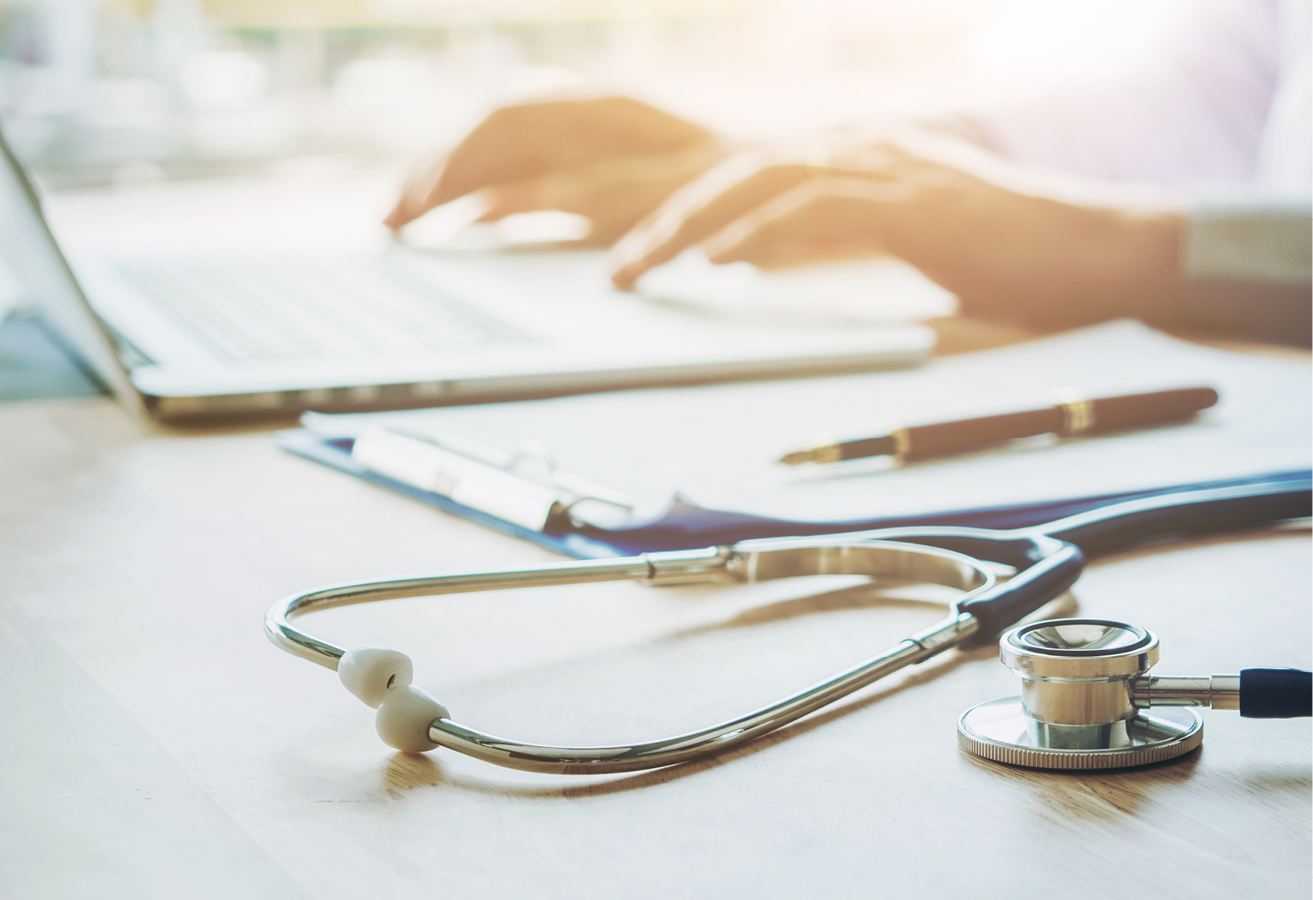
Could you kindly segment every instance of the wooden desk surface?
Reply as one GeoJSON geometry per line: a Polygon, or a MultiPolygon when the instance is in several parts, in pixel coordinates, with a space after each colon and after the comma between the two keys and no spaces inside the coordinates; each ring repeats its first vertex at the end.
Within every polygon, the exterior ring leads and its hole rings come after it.
{"type": "MultiPolygon", "coordinates": [[[[261,616],[271,600],[318,583],[429,570],[525,564],[548,560],[547,553],[279,452],[264,431],[176,434],[132,424],[106,399],[0,405],[0,895],[8,897],[857,897],[1150,896],[1308,898],[1310,889],[1310,720],[1251,721],[1214,711],[1202,751],[1153,768],[1092,775],[1029,772],[980,761],[958,752],[953,725],[966,706],[1016,691],[990,649],[950,656],[730,754],[654,773],[575,779],[508,772],[442,750],[426,757],[392,753],[374,736],[371,714],[325,670],[277,651],[261,634],[261,616]]],[[[811,600],[800,583],[712,592],[613,585],[398,602],[322,613],[314,628],[337,643],[398,645],[416,660],[417,680],[473,726],[530,740],[620,742],[701,726],[827,676],[936,618],[941,608],[906,597],[879,604],[869,591],[836,581],[811,600]]],[[[1161,634],[1163,672],[1202,674],[1258,665],[1310,666],[1310,543],[1305,529],[1162,545],[1097,561],[1062,609],[1129,619],[1161,634]]]]}

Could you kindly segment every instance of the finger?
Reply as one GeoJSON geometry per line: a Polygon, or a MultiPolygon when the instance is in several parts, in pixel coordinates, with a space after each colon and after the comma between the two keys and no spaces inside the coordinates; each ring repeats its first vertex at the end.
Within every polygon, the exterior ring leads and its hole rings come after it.
{"type": "Polygon", "coordinates": [[[440,157],[416,172],[408,179],[394,208],[384,220],[384,225],[396,231],[438,204],[430,203],[430,198],[443,170],[446,160],[440,157]]]}
{"type": "Polygon", "coordinates": [[[452,151],[428,198],[436,205],[493,184],[511,182],[612,157],[670,152],[690,144],[711,139],[709,131],[630,98],[612,96],[581,99],[549,100],[504,107],[493,112],[452,151]]]}
{"type": "Polygon", "coordinates": [[[563,171],[502,185],[494,185],[479,192],[485,203],[484,221],[494,221],[513,214],[543,210],[557,210],[582,215],[592,222],[591,240],[608,243],[628,230],[678,188],[702,171],[723,151],[712,145],[700,145],[672,153],[601,160],[563,171]]]}
{"type": "MultiPolygon", "coordinates": [[[[515,214],[552,210],[576,213],[591,217],[597,210],[597,197],[601,192],[597,183],[603,180],[599,165],[572,168],[562,172],[487,185],[475,191],[483,202],[484,208],[476,221],[493,222],[515,214]]],[[[418,175],[406,189],[396,208],[384,223],[397,229],[433,208],[451,201],[442,199],[443,195],[436,191],[437,177],[430,172],[418,175]]]]}
{"type": "Polygon", "coordinates": [[[492,185],[513,182],[542,174],[559,165],[568,165],[571,160],[569,141],[560,133],[559,120],[572,118],[572,111],[563,103],[535,103],[500,108],[493,112],[460,141],[435,172],[425,199],[427,203],[436,206],[492,185]]]}
{"type": "Polygon", "coordinates": [[[478,218],[478,222],[495,222],[511,215],[539,211],[553,208],[544,198],[543,179],[531,178],[505,184],[492,185],[477,192],[484,202],[484,211],[478,218]]]}
{"type": "Polygon", "coordinates": [[[581,167],[574,170],[487,187],[477,193],[484,203],[484,211],[478,218],[478,222],[495,222],[512,215],[544,211],[559,211],[577,214],[592,219],[604,218],[610,211],[608,207],[626,200],[605,190],[610,181],[591,167],[581,167]]]}
{"type": "Polygon", "coordinates": [[[609,151],[611,142],[591,139],[590,116],[586,115],[580,120],[580,106],[593,107],[588,101],[545,101],[504,107],[495,110],[460,141],[452,151],[418,172],[408,181],[396,206],[384,223],[395,230],[438,206],[490,186],[526,180],[557,167],[568,166],[587,154],[609,151]]]}
{"type": "Polygon", "coordinates": [[[777,198],[740,218],[707,241],[704,246],[710,261],[720,264],[744,261],[763,267],[827,260],[879,252],[883,249],[882,231],[887,219],[887,192],[882,186],[863,181],[826,180],[804,185],[777,198]]]}
{"type": "Polygon", "coordinates": [[[629,289],[643,273],[701,242],[750,210],[795,187],[809,177],[811,167],[798,163],[779,164],[767,162],[759,153],[733,159],[711,170],[676,193],[646,222],[627,235],[617,246],[611,260],[611,278],[618,288],[629,289]]]}
{"type": "Polygon", "coordinates": [[[395,231],[434,208],[490,185],[514,180],[550,168],[552,140],[539,132],[551,121],[536,104],[522,107],[509,107],[496,110],[477,126],[449,153],[436,159],[409,179],[395,208],[384,221],[386,225],[395,231]]]}
{"type": "Polygon", "coordinates": [[[704,129],[648,105],[622,96],[541,101],[498,108],[477,126],[449,154],[413,177],[384,223],[396,230],[433,208],[484,188],[533,178],[607,158],[668,153],[697,145],[715,143],[714,135],[704,129]]]}

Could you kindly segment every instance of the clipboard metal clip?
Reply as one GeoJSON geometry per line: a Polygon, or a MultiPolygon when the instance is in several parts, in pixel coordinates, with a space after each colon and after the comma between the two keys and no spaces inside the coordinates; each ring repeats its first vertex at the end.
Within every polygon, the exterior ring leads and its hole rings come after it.
{"type": "Polygon", "coordinates": [[[560,470],[550,447],[540,441],[525,441],[510,455],[460,439],[391,427],[372,426],[355,437],[351,458],[364,469],[424,491],[435,493],[460,504],[526,529],[543,532],[556,523],[572,520],[575,507],[586,502],[596,502],[631,514],[635,501],[623,493],[560,470]],[[542,471],[536,479],[531,471],[535,466],[542,471]]]}

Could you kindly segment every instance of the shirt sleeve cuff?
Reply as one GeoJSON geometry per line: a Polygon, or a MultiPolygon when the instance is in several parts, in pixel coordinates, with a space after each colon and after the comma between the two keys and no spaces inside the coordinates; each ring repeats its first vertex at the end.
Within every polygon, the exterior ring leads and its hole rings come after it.
{"type": "Polygon", "coordinates": [[[1189,215],[1184,258],[1185,273],[1191,280],[1237,280],[1280,284],[1309,285],[1313,269],[1313,201],[1304,198],[1236,199],[1212,198],[1196,201],[1189,215]]]}
{"type": "Polygon", "coordinates": [[[1182,259],[1186,282],[1185,301],[1187,317],[1199,325],[1237,335],[1299,346],[1310,346],[1313,320],[1313,203],[1306,199],[1211,199],[1196,201],[1188,220],[1182,259]]]}

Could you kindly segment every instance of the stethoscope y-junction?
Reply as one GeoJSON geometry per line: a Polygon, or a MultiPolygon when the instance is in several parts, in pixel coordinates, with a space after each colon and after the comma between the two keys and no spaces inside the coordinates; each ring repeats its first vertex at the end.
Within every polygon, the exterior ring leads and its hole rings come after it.
{"type": "MultiPolygon", "coordinates": [[[[434,575],[328,586],[286,598],[267,611],[264,630],[273,642],[289,652],[338,671],[342,684],[376,711],[376,728],[385,742],[400,750],[423,751],[444,747],[502,766],[536,772],[574,774],[627,772],[672,765],[744,743],[802,717],[906,667],[922,663],[954,647],[992,641],[1023,618],[1067,591],[1082,573],[1085,552],[1101,552],[1154,536],[1249,528],[1310,515],[1310,483],[1282,481],[1167,495],[1113,505],[1033,528],[1004,531],[969,528],[913,527],[820,537],[752,540],[727,546],[515,569],[434,575]],[[413,685],[412,661],[399,651],[372,646],[347,650],[315,638],[291,624],[297,616],[328,608],[394,598],[607,581],[634,581],[647,584],[748,583],[826,574],[862,575],[881,588],[914,583],[943,585],[962,592],[939,622],[833,677],[730,721],[665,739],[613,746],[566,747],[532,744],[494,736],[456,722],[441,703],[413,685]],[[1002,581],[996,574],[1002,566],[1014,573],[1002,581]]],[[[959,726],[966,749],[1006,762],[1043,766],[1062,756],[1103,754],[1103,763],[1125,765],[1151,761],[1149,751],[1121,752],[1156,740],[1156,718],[1143,716],[1135,698],[1154,694],[1140,679],[1154,651],[1140,638],[1148,632],[1106,622],[1107,635],[1062,624],[1054,634],[1024,630],[1015,659],[1041,658],[1052,648],[1058,660],[1082,660],[1069,671],[1051,668],[1029,680],[1041,687],[1026,689],[1006,725],[1006,716],[968,713],[959,726]],[[1051,718],[1042,697],[1060,695],[1072,680],[1096,685],[1117,678],[1128,698],[1097,721],[1075,723],[1051,718]],[[1134,657],[1134,665],[1104,661],[1107,674],[1088,674],[1102,651],[1111,658],[1134,657]]],[[[1198,744],[1193,732],[1169,745],[1183,752],[1198,744]]]]}

